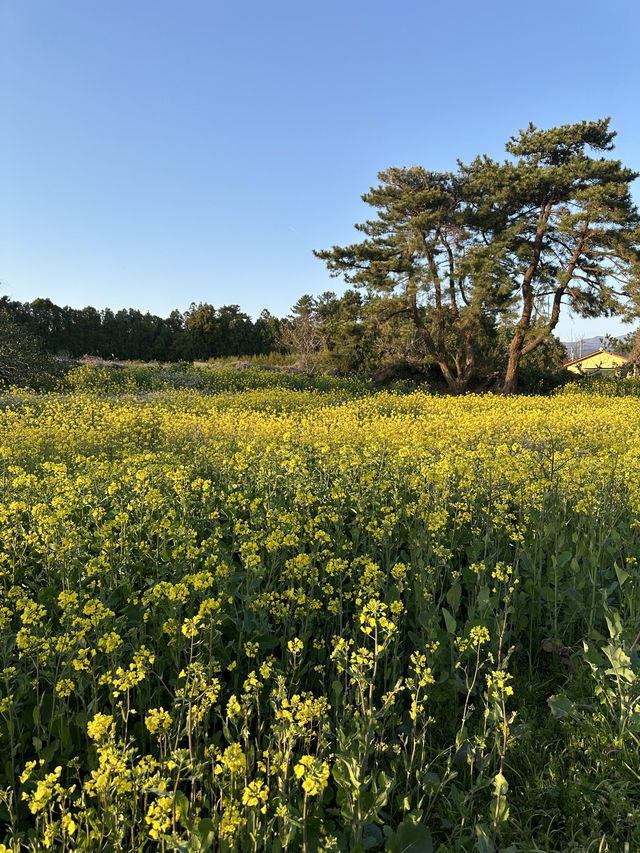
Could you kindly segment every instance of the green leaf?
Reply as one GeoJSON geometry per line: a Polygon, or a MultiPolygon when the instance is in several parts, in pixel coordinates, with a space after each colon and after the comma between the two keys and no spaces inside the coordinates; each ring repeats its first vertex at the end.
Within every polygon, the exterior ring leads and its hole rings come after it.
{"type": "Polygon", "coordinates": [[[636,679],[636,675],[631,666],[631,662],[630,658],[624,650],[619,646],[607,645],[602,650],[611,664],[611,670],[607,670],[607,673],[614,675],[632,684],[636,679]]]}
{"type": "Polygon", "coordinates": [[[630,574],[623,569],[623,568],[619,566],[617,562],[614,562],[614,567],[619,584],[621,588],[626,580],[630,579],[630,574]]]}
{"type": "Polygon", "coordinates": [[[599,653],[595,648],[588,646],[588,644],[584,643],[584,651],[582,657],[594,670],[602,666],[603,662],[602,658],[599,653]]]}
{"type": "Polygon", "coordinates": [[[443,615],[447,632],[448,633],[453,636],[455,636],[456,628],[456,620],[452,615],[446,608],[442,608],[443,615]]]}
{"type": "Polygon", "coordinates": [[[501,823],[508,819],[509,813],[507,802],[508,782],[501,772],[494,777],[494,795],[496,799],[497,811],[496,817],[498,823],[501,823]]]}
{"type": "Polygon", "coordinates": [[[424,824],[417,823],[411,820],[405,820],[387,840],[386,850],[390,853],[433,853],[433,844],[431,834],[424,824]]]}
{"type": "Polygon", "coordinates": [[[360,788],[360,782],[358,777],[359,767],[357,759],[352,757],[346,758],[341,756],[336,758],[332,771],[333,776],[338,785],[346,790],[351,790],[358,792],[360,788]]]}
{"type": "Polygon", "coordinates": [[[610,636],[613,639],[618,638],[623,632],[623,628],[620,615],[617,611],[609,611],[609,613],[605,616],[609,630],[610,636]]]}
{"type": "Polygon", "coordinates": [[[188,825],[189,801],[186,795],[182,791],[177,791],[174,798],[175,802],[176,812],[179,821],[182,826],[186,828],[188,825]]]}
{"type": "Polygon", "coordinates": [[[397,784],[394,780],[390,780],[383,771],[380,771],[377,776],[375,790],[376,790],[375,809],[376,813],[386,805],[389,795],[393,790],[397,784]]]}
{"type": "Polygon", "coordinates": [[[42,758],[47,762],[51,761],[58,750],[60,743],[59,739],[55,739],[42,750],[42,758]]]}
{"type": "Polygon", "coordinates": [[[484,586],[479,589],[477,600],[478,607],[484,609],[489,605],[490,601],[490,592],[489,587],[484,586]]]}
{"type": "Polygon", "coordinates": [[[488,829],[482,824],[479,823],[475,825],[476,841],[476,850],[480,853],[495,853],[495,846],[488,829]]]}
{"type": "Polygon", "coordinates": [[[200,820],[197,826],[197,833],[200,843],[200,849],[204,851],[208,850],[213,845],[215,838],[215,831],[213,822],[210,819],[206,818],[200,820]]]}
{"type": "Polygon", "coordinates": [[[557,695],[552,695],[547,701],[554,718],[561,719],[568,717],[578,718],[582,717],[575,704],[565,695],[559,694],[557,695]]]}
{"type": "Polygon", "coordinates": [[[461,586],[459,582],[455,582],[451,587],[447,593],[446,597],[447,601],[455,612],[457,608],[460,601],[461,593],[461,586]]]}
{"type": "Polygon", "coordinates": [[[382,829],[378,825],[371,823],[364,825],[362,846],[365,851],[369,850],[373,850],[379,847],[383,843],[384,837],[382,829]]]}
{"type": "Polygon", "coordinates": [[[508,783],[506,779],[503,774],[500,772],[495,775],[493,782],[494,786],[494,794],[505,794],[508,790],[508,783]]]}
{"type": "Polygon", "coordinates": [[[570,561],[572,557],[572,551],[566,550],[559,554],[557,560],[557,564],[558,568],[562,568],[567,565],[570,561]]]}

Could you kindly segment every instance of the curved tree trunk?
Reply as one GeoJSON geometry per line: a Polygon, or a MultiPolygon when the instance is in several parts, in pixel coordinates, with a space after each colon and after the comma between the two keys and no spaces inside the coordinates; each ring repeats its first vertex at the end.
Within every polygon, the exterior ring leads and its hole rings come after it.
{"type": "Polygon", "coordinates": [[[521,352],[513,353],[510,350],[508,363],[502,390],[503,395],[509,395],[517,393],[519,367],[521,352]]]}

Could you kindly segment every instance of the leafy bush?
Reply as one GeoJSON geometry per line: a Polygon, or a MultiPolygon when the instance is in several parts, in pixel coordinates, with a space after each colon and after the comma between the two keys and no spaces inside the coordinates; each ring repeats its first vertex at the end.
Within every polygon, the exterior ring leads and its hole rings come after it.
{"type": "Polygon", "coordinates": [[[5,311],[0,310],[0,387],[19,386],[28,386],[41,389],[53,386],[60,375],[60,370],[53,358],[44,352],[40,341],[23,327],[13,321],[5,311]]]}
{"type": "Polygon", "coordinates": [[[564,386],[559,393],[570,395],[597,395],[611,397],[640,397],[640,377],[596,376],[585,376],[564,386]]]}

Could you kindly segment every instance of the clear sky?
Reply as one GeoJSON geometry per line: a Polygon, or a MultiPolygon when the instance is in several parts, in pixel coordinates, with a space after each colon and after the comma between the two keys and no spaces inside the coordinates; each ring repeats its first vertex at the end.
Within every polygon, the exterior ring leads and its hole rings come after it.
{"type": "MultiPolygon", "coordinates": [[[[137,308],[165,316],[192,303],[236,304],[255,317],[263,307],[283,316],[301,294],[345,289],[312,254],[312,249],[353,242],[357,235],[352,226],[370,214],[360,197],[385,167],[416,165],[445,170],[482,152],[501,159],[507,139],[531,121],[541,128],[609,115],[618,134],[615,156],[640,172],[640,75],[638,59],[640,8],[634,0],[541,0],[537,2],[398,0],[232,2],[221,0],[0,0],[2,115],[0,139],[0,279],[2,292],[22,301],[46,296],[59,305],[137,308]]],[[[615,320],[583,321],[566,317],[559,328],[562,339],[622,330],[615,320]]],[[[640,178],[633,195],[640,201],[640,178]]]]}

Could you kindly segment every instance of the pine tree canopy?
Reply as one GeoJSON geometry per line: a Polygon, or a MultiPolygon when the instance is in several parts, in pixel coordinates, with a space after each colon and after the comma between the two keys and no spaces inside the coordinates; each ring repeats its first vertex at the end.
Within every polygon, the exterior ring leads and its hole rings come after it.
{"type": "Polygon", "coordinates": [[[629,188],[638,173],[601,154],[612,150],[615,133],[609,129],[609,118],[539,131],[531,124],[505,145],[509,158],[500,163],[482,155],[468,165],[459,162],[456,173],[431,172],[421,167],[391,168],[379,173],[380,184],[362,197],[376,212],[376,217],[356,226],[365,239],[349,246],[314,252],[326,263],[331,274],[388,297],[398,297],[452,391],[464,391],[482,363],[483,342],[499,324],[513,328],[504,363],[504,391],[515,392],[520,361],[551,335],[564,305],[581,316],[622,315],[627,319],[638,314],[640,274],[640,219],[629,188]]]}

